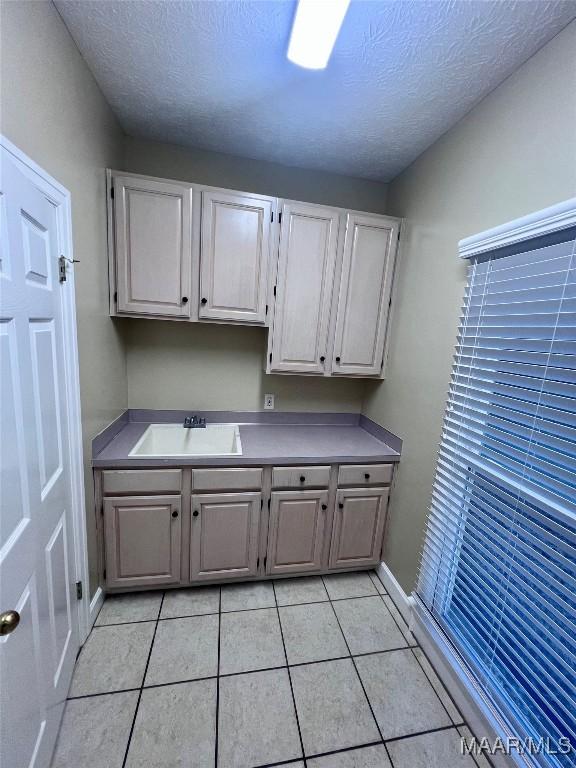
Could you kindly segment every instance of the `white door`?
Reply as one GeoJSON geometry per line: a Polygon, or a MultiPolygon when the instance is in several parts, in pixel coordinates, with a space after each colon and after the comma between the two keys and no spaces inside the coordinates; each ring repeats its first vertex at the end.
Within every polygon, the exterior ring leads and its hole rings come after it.
{"type": "Polygon", "coordinates": [[[176,317],[190,317],[190,307],[192,247],[192,189],[190,185],[126,175],[113,176],[115,249],[117,292],[117,309],[119,313],[176,317]]]}
{"type": "Polygon", "coordinates": [[[274,320],[269,353],[268,371],[322,374],[326,371],[329,325],[338,237],[339,213],[333,209],[315,205],[291,202],[283,204],[274,320]]]}
{"type": "Polygon", "coordinates": [[[272,220],[275,204],[275,199],[245,194],[236,194],[224,191],[202,191],[200,278],[201,279],[199,317],[230,322],[259,323],[264,325],[266,318],[267,280],[271,241],[272,220]]]}
{"type": "Polygon", "coordinates": [[[336,326],[332,365],[333,374],[365,376],[379,376],[382,370],[389,311],[390,299],[399,225],[397,220],[363,214],[349,213],[347,217],[342,268],[338,301],[336,326]]]}
{"type": "Polygon", "coordinates": [[[63,333],[63,304],[58,257],[62,252],[64,231],[57,207],[38,186],[33,173],[2,146],[0,265],[0,406],[2,411],[0,434],[1,499],[0,530],[0,634],[15,611],[20,615],[19,625],[9,634],[0,635],[0,766],[45,768],[50,760],[79,645],[73,548],[72,494],[63,333]]]}

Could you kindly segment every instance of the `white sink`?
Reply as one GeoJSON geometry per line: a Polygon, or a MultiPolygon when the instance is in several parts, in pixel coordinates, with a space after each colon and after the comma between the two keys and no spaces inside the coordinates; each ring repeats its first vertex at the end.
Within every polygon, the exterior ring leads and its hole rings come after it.
{"type": "Polygon", "coordinates": [[[234,424],[210,424],[203,428],[185,428],[179,424],[150,424],[128,455],[136,457],[210,456],[242,456],[239,426],[234,424]]]}

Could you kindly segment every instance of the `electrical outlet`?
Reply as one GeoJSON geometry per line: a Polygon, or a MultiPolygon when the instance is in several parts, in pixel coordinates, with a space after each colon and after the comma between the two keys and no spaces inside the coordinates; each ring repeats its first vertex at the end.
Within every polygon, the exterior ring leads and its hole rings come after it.
{"type": "Polygon", "coordinates": [[[273,410],[275,406],[274,404],[274,400],[275,398],[274,394],[265,394],[264,397],[264,409],[271,410],[273,410]]]}

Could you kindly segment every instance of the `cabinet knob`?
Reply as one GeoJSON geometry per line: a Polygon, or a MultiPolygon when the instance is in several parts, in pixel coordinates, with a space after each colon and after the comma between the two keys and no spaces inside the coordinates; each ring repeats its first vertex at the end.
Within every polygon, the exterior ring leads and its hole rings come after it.
{"type": "Polygon", "coordinates": [[[172,511],[172,516],[173,518],[177,518],[179,513],[177,512],[179,511],[176,510],[172,511]]]}
{"type": "Polygon", "coordinates": [[[369,480],[370,479],[370,475],[369,473],[365,473],[364,476],[366,480],[369,480]]]}
{"type": "Polygon", "coordinates": [[[197,517],[199,514],[198,510],[194,510],[193,515],[193,517],[197,517]]]}
{"type": "Polygon", "coordinates": [[[340,509],[343,509],[344,508],[344,504],[343,503],[339,503],[338,505],[340,509]]]}
{"type": "Polygon", "coordinates": [[[325,510],[327,509],[327,505],[326,504],[322,504],[321,506],[322,510],[326,511],[325,510]]]}
{"type": "Polygon", "coordinates": [[[323,362],[321,363],[325,362],[325,356],[321,356],[320,358],[320,362],[323,362]]]}
{"type": "Polygon", "coordinates": [[[207,300],[206,298],[202,298],[201,300],[201,304],[203,305],[207,304],[207,300]]]}
{"type": "Polygon", "coordinates": [[[188,302],[188,297],[184,296],[182,298],[182,304],[187,304],[188,302]]]}
{"type": "Polygon", "coordinates": [[[335,359],[336,363],[340,363],[341,360],[340,356],[337,356],[335,359]]]}
{"type": "Polygon", "coordinates": [[[305,482],[305,478],[306,479],[304,475],[301,475],[299,479],[300,479],[300,482],[305,482]]]}

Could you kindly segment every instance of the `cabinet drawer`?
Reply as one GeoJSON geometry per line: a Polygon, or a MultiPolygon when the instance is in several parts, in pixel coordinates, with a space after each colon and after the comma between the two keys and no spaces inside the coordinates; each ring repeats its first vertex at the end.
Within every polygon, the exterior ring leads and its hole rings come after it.
{"type": "Polygon", "coordinates": [[[102,472],[102,485],[104,495],[128,493],[147,494],[157,494],[169,492],[175,492],[180,493],[182,484],[182,471],[178,469],[168,470],[107,470],[102,472]]]}
{"type": "Polygon", "coordinates": [[[304,466],[300,467],[274,467],[272,475],[272,487],[277,488],[298,488],[327,487],[329,483],[330,470],[330,466],[304,466]]]}
{"type": "Polygon", "coordinates": [[[394,464],[374,464],[372,465],[354,465],[340,466],[338,477],[338,486],[352,485],[356,486],[388,484],[392,481],[393,468],[394,464]]]}
{"type": "Polygon", "coordinates": [[[240,468],[238,469],[197,469],[193,470],[193,491],[215,491],[255,489],[260,490],[262,483],[262,468],[240,468]]]}

